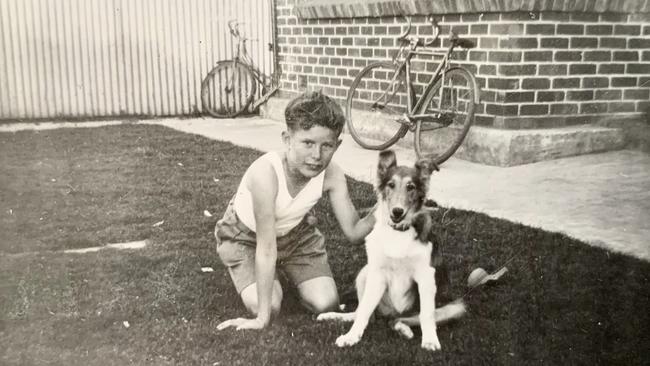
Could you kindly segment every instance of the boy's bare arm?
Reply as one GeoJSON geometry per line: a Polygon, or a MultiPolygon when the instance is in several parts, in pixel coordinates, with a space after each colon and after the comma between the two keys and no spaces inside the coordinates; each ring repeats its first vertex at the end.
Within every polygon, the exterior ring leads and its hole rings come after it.
{"type": "MultiPolygon", "coordinates": [[[[257,244],[255,262],[256,277],[258,301],[258,310],[257,319],[261,321],[265,325],[269,324],[271,317],[272,289],[275,276],[275,268],[277,257],[277,247],[275,227],[275,200],[278,192],[277,179],[270,179],[267,171],[261,174],[252,176],[252,180],[249,186],[253,199],[253,206],[256,223],[256,230],[257,244]]],[[[273,170],[271,174],[275,174],[273,170]]]]}
{"type": "Polygon", "coordinates": [[[324,188],[328,192],[334,213],[341,228],[348,240],[354,243],[362,241],[372,229],[375,222],[374,215],[370,214],[361,219],[350,197],[345,176],[341,168],[336,164],[332,162],[326,171],[324,188]]]}
{"type": "Polygon", "coordinates": [[[241,318],[233,319],[225,322],[217,328],[222,329],[232,325],[238,329],[262,329],[270,323],[271,317],[271,305],[273,284],[275,277],[275,269],[277,257],[277,248],[275,228],[275,201],[278,189],[274,170],[269,163],[263,162],[252,168],[245,183],[252,194],[253,207],[256,224],[256,234],[257,242],[255,258],[255,274],[257,289],[258,308],[256,317],[251,319],[241,318]]]}

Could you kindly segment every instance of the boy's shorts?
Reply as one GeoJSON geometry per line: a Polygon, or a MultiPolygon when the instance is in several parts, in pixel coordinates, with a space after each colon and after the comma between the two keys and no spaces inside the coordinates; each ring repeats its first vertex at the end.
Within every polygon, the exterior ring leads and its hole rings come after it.
{"type": "MultiPolygon", "coordinates": [[[[277,270],[282,270],[288,279],[295,285],[311,279],[324,276],[332,278],[332,273],[328,263],[324,237],[316,227],[305,218],[286,235],[276,238],[278,251],[276,266],[276,280],[277,278],[277,270]]],[[[217,242],[217,253],[228,270],[238,293],[250,285],[256,282],[255,273],[256,234],[240,221],[235,212],[234,207],[231,201],[222,219],[217,222],[215,229],[215,235],[217,242]]]]}

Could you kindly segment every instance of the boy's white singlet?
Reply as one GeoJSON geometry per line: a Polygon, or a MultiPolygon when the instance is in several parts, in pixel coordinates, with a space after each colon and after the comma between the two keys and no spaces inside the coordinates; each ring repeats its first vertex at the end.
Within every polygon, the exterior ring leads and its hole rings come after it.
{"type": "MultiPolygon", "coordinates": [[[[323,186],[325,171],[310,180],[307,184],[296,196],[292,198],[288,191],[285,172],[283,167],[282,156],[279,152],[272,151],[265,154],[259,158],[269,161],[272,165],[275,171],[277,177],[278,193],[276,198],[275,225],[277,236],[284,236],[293,228],[299,224],[303,218],[322,196],[323,186]]],[[[254,218],[252,195],[246,185],[248,177],[249,171],[247,171],[242,179],[234,199],[234,207],[238,217],[247,227],[256,232],[255,217],[254,218]]]]}

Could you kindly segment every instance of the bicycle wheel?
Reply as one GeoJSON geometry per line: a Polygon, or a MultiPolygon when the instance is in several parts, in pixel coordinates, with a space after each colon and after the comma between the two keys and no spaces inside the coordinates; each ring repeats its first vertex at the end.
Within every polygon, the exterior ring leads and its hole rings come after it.
{"type": "Polygon", "coordinates": [[[216,118],[232,118],[244,112],[253,99],[256,89],[256,83],[251,70],[245,65],[241,63],[233,61],[222,61],[215,66],[206,76],[202,82],[201,87],[201,97],[203,109],[216,118]]]}
{"type": "Polygon", "coordinates": [[[367,149],[382,150],[391,146],[407,132],[408,126],[397,121],[403,114],[408,112],[407,107],[407,94],[406,80],[404,68],[396,69],[392,62],[377,62],[368,65],[360,71],[352,83],[348,92],[346,113],[348,130],[352,137],[358,144],[367,149]]]}
{"type": "Polygon", "coordinates": [[[416,121],[415,138],[414,144],[418,158],[431,158],[436,164],[440,165],[455,153],[462,143],[468,132],[473,120],[476,104],[476,98],[479,94],[478,86],[473,74],[462,68],[454,67],[447,70],[444,80],[444,86],[442,77],[435,82],[434,86],[425,97],[424,102],[418,114],[427,115],[431,118],[421,118],[416,121]]]}

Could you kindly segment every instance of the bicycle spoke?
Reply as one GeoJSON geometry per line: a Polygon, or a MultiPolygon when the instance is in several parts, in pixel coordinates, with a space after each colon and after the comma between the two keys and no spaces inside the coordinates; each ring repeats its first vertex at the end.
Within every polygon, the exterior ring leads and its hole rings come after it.
{"type": "Polygon", "coordinates": [[[201,87],[201,96],[203,108],[215,117],[233,117],[245,111],[252,99],[255,89],[255,85],[250,70],[241,64],[231,61],[227,61],[219,64],[209,73],[203,81],[201,87]]]}
{"type": "Polygon", "coordinates": [[[463,141],[473,120],[474,110],[474,98],[478,90],[472,76],[467,70],[460,68],[450,68],[444,78],[437,81],[436,85],[432,88],[425,98],[425,104],[420,112],[423,117],[417,121],[415,133],[415,143],[416,151],[419,157],[429,157],[439,164],[445,161],[456,151],[463,141]],[[433,121],[425,120],[432,117],[433,121]]]}
{"type": "MultiPolygon", "coordinates": [[[[396,109],[391,107],[387,104],[383,104],[379,110],[385,113],[401,114],[401,112],[396,109]]],[[[374,112],[377,111],[377,102],[376,102],[372,104],[370,110],[374,112]]]]}
{"type": "Polygon", "coordinates": [[[434,131],[443,128],[448,127],[435,122],[419,122],[422,124],[421,129],[423,131],[434,131]]]}
{"type": "Polygon", "coordinates": [[[403,122],[402,116],[406,111],[406,95],[407,91],[404,71],[399,69],[397,74],[393,64],[386,62],[379,62],[368,65],[358,74],[350,87],[347,102],[347,111],[348,130],[356,142],[365,148],[374,149],[383,149],[388,147],[398,140],[406,132],[407,126],[403,122]]]}

